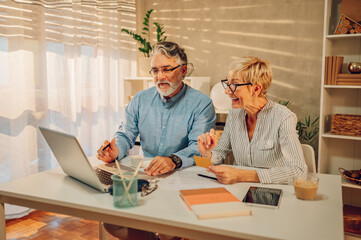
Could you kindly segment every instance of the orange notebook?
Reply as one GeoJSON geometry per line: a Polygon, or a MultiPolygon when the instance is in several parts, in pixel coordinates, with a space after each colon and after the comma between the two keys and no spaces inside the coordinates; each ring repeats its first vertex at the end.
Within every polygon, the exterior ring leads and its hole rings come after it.
{"type": "Polygon", "coordinates": [[[218,188],[195,189],[189,190],[180,190],[180,195],[184,202],[185,202],[189,209],[193,211],[199,219],[204,219],[221,217],[242,216],[247,215],[251,215],[251,210],[243,203],[231,193],[223,187],[218,188]]]}

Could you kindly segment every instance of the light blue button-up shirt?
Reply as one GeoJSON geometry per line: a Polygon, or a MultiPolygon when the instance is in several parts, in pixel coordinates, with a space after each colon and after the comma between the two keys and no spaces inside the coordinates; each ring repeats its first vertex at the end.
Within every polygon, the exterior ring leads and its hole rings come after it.
{"type": "Polygon", "coordinates": [[[215,127],[216,118],[214,108],[211,99],[206,95],[184,84],[180,92],[171,98],[167,99],[160,95],[155,87],[150,88],[137,93],[126,108],[126,123],[122,123],[115,135],[116,140],[116,144],[119,150],[119,158],[123,158],[129,150],[133,147],[138,134],[140,134],[140,142],[145,157],[166,156],[173,154],[182,159],[182,167],[192,166],[194,162],[193,155],[199,155],[197,141],[197,137],[215,127]]]}

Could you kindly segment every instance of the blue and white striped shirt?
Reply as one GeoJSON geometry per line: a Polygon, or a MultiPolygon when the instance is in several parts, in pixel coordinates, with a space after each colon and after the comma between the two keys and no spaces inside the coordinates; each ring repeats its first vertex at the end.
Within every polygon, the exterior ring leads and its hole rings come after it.
{"type": "Polygon", "coordinates": [[[140,135],[140,142],[145,157],[166,156],[173,154],[182,159],[182,167],[192,166],[194,162],[193,155],[199,155],[197,141],[197,137],[214,127],[216,118],[214,108],[211,99],[206,95],[185,84],[180,92],[171,98],[166,99],[160,95],[155,87],[150,88],[137,93],[126,108],[126,124],[122,122],[115,136],[116,140],[116,144],[119,150],[119,158],[124,157],[130,148],[132,148],[138,135],[140,135]]]}
{"type": "Polygon", "coordinates": [[[251,167],[255,167],[261,183],[288,183],[289,177],[307,174],[307,166],[305,162],[301,146],[296,129],[297,119],[296,115],[286,107],[268,100],[266,104],[257,115],[257,121],[255,131],[250,142],[249,140],[246,122],[246,111],[243,109],[231,109],[227,119],[224,131],[216,147],[212,153],[212,163],[219,164],[227,157],[228,153],[233,152],[235,161],[234,165],[251,167]]]}

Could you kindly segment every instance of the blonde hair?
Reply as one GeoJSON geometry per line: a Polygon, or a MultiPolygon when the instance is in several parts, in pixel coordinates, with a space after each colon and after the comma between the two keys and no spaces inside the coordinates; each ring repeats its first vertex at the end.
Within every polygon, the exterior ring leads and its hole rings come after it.
{"type": "MultiPolygon", "coordinates": [[[[253,85],[262,84],[262,90],[259,96],[265,96],[270,85],[272,80],[272,71],[267,61],[264,61],[256,57],[248,56],[249,57],[244,57],[230,64],[228,72],[227,77],[235,77],[239,79],[243,79],[245,82],[249,82],[253,85]]],[[[251,86],[246,86],[249,87],[251,86]]]]}

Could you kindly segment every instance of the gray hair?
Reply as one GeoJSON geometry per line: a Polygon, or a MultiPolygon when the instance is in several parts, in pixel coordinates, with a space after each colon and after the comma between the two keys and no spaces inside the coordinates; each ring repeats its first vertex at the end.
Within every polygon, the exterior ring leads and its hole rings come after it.
{"type": "Polygon", "coordinates": [[[188,63],[187,56],[185,53],[184,48],[180,47],[177,43],[168,41],[164,41],[162,42],[158,42],[158,43],[154,45],[153,50],[151,56],[153,56],[157,54],[160,54],[165,55],[171,58],[177,58],[178,63],[183,65],[187,65],[188,63]]]}

